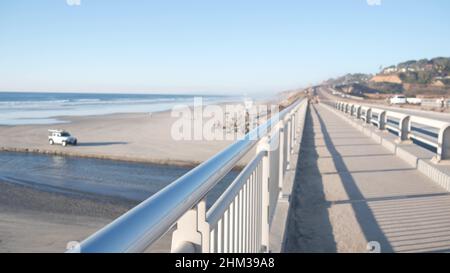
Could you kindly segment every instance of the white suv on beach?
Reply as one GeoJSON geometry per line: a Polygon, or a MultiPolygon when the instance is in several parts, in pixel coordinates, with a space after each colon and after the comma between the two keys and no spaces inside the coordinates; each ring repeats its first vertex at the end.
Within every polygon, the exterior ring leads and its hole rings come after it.
{"type": "Polygon", "coordinates": [[[74,137],[70,135],[70,133],[64,130],[55,130],[51,129],[47,131],[49,132],[48,140],[50,145],[56,144],[60,144],[65,147],[69,144],[76,145],[77,145],[77,139],[74,137]]]}

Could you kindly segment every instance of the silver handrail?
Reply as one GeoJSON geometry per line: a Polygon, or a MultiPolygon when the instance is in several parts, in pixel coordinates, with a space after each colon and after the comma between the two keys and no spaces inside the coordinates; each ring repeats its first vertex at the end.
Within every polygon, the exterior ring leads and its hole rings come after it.
{"type": "Polygon", "coordinates": [[[115,220],[80,243],[77,247],[67,252],[142,252],[169,231],[186,212],[199,203],[222,178],[237,164],[239,160],[253,148],[261,138],[269,132],[272,126],[276,126],[279,120],[283,119],[299,106],[302,100],[298,100],[282,111],[276,114],[265,123],[253,130],[242,139],[235,142],[213,157],[201,164],[115,220]]]}

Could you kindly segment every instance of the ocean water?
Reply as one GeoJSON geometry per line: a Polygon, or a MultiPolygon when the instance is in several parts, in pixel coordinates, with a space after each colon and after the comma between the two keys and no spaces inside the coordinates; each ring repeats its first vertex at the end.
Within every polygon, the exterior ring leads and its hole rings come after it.
{"type": "MultiPolygon", "coordinates": [[[[153,94],[131,94],[75,93],[46,93],[24,92],[0,92],[0,125],[48,124],[63,123],[68,122],[63,118],[66,116],[75,116],[102,115],[116,113],[154,112],[167,110],[178,104],[192,104],[194,97],[199,97],[200,95],[175,95],[153,94]]],[[[234,101],[241,98],[226,96],[201,96],[205,104],[216,103],[233,100],[234,101]]]]}

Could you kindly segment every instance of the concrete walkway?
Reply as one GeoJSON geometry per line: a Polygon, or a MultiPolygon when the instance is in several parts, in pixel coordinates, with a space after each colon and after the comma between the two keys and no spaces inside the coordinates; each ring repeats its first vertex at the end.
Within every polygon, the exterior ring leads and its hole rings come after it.
{"type": "Polygon", "coordinates": [[[291,201],[284,252],[367,252],[367,242],[375,241],[380,244],[382,252],[450,252],[450,194],[396,156],[351,126],[329,109],[319,105],[312,105],[307,116],[291,201]]]}

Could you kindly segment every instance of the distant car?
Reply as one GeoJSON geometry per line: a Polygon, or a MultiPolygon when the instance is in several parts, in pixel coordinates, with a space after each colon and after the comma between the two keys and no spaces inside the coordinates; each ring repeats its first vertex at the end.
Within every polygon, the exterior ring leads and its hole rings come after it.
{"type": "Polygon", "coordinates": [[[77,145],[77,138],[73,136],[68,132],[64,130],[59,130],[51,129],[47,131],[49,132],[48,139],[49,145],[60,144],[65,147],[69,144],[73,145],[77,145]]]}
{"type": "Polygon", "coordinates": [[[406,96],[401,95],[397,95],[393,97],[389,100],[390,104],[396,105],[400,105],[407,104],[407,100],[406,96]]]}
{"type": "Polygon", "coordinates": [[[417,105],[421,105],[422,101],[422,99],[418,98],[407,98],[407,102],[408,104],[417,105]]]}

